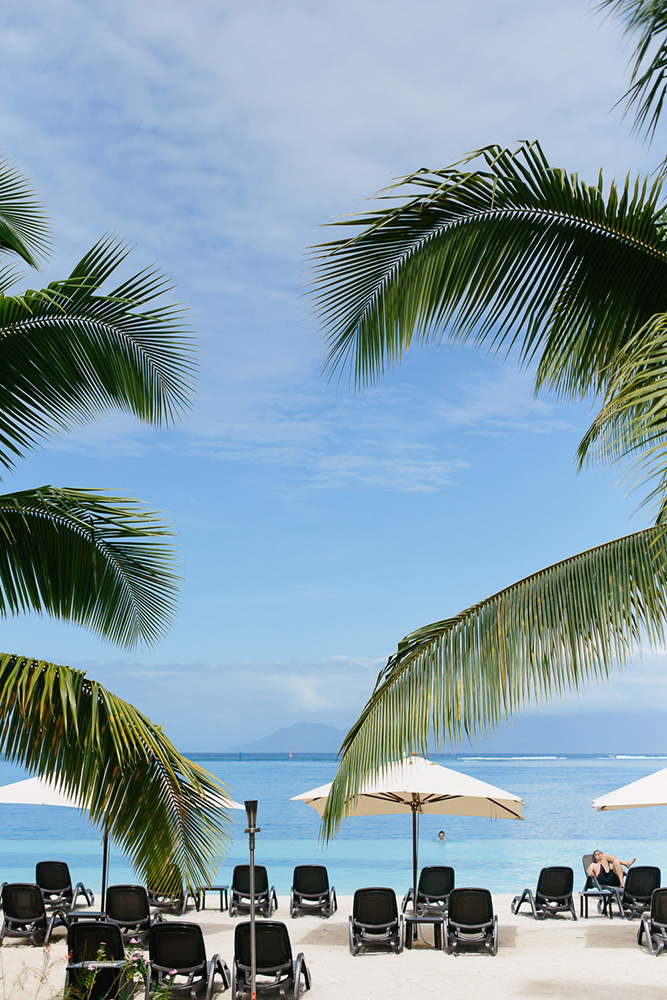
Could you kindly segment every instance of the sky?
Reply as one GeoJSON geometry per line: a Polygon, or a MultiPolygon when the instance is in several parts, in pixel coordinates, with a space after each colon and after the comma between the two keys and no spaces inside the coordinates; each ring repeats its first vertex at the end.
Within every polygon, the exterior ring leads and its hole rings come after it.
{"type": "MultiPolygon", "coordinates": [[[[307,304],[307,248],[334,235],[322,225],[371,207],[368,199],[394,179],[422,167],[440,168],[487,144],[539,138],[550,161],[594,182],[601,167],[608,179],[651,170],[662,156],[659,140],[649,149],[615,105],[628,85],[631,48],[618,27],[585,0],[480,0],[475,4],[428,0],[411,9],[393,0],[247,0],[243,3],[105,0],[5,0],[0,46],[2,148],[31,178],[48,209],[55,236],[53,254],[41,274],[27,273],[23,287],[37,287],[64,274],[105,233],[116,233],[133,245],[132,269],[157,264],[176,284],[171,300],[187,303],[201,371],[195,400],[185,420],[175,428],[157,431],[116,413],[36,450],[5,483],[8,490],[46,484],[94,487],[140,498],[174,524],[182,585],[178,619],[156,646],[125,652],[74,626],[30,616],[3,621],[2,649],[81,668],[160,722],[182,751],[223,750],[299,720],[345,727],[352,723],[369,695],[377,672],[405,633],[458,611],[548,564],[648,524],[616,468],[575,472],[574,452],[591,414],[590,404],[567,405],[548,395],[533,396],[530,373],[470,348],[414,350],[376,386],[360,395],[322,377],[323,345],[307,304]]],[[[563,741],[583,710],[624,710],[640,730],[642,709],[667,707],[666,655],[647,651],[617,680],[547,708],[564,718],[563,741]]]]}

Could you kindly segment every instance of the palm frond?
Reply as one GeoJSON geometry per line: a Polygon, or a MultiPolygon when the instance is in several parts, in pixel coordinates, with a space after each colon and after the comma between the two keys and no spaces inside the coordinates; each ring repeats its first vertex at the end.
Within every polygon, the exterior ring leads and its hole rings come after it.
{"type": "Polygon", "coordinates": [[[537,143],[521,143],[514,151],[491,145],[442,170],[422,171],[399,181],[384,197],[401,203],[340,222],[357,233],[313,248],[313,309],[325,332],[328,346],[327,367],[332,373],[348,365],[358,387],[372,382],[412,344],[467,339],[507,353],[515,348],[522,364],[537,362],[537,386],[547,385],[565,394],[582,395],[605,384],[609,364],[630,334],[662,308],[667,269],[665,212],[659,180],[651,186],[628,178],[621,187],[612,182],[606,193],[601,176],[593,186],[549,164],[537,143]]]}
{"type": "Polygon", "coordinates": [[[0,654],[0,749],[8,759],[53,782],[90,810],[91,821],[104,829],[106,824],[112,839],[130,859],[148,885],[157,885],[168,866],[175,869],[181,884],[191,889],[209,883],[228,843],[228,816],[224,805],[229,799],[228,790],[200,767],[180,754],[160,729],[133,706],[110,693],[79,670],[11,654],[0,654]]]}
{"type": "Polygon", "coordinates": [[[597,9],[606,10],[623,23],[627,34],[639,34],[635,49],[630,87],[624,96],[627,102],[626,112],[635,108],[635,127],[637,131],[644,131],[649,138],[653,136],[662,112],[667,91],[667,3],[663,0],[603,0],[597,9]]]}
{"type": "Polygon", "coordinates": [[[639,641],[661,642],[667,617],[667,528],[655,527],[619,539],[573,557],[529,577],[449,619],[434,623],[409,634],[389,659],[363,712],[344,740],[341,762],[329,795],[321,831],[324,839],[333,835],[366,777],[389,762],[415,752],[427,753],[431,738],[435,748],[459,744],[464,734],[472,739],[529,706],[541,704],[552,696],[580,688],[591,679],[606,677],[611,670],[623,665],[639,641]]]}
{"type": "Polygon", "coordinates": [[[0,496],[0,615],[12,615],[28,611],[43,612],[62,619],[84,625],[113,642],[131,647],[141,640],[150,643],[157,640],[171,623],[175,610],[176,579],[171,548],[160,540],[171,533],[153,513],[134,501],[85,490],[46,486],[0,496]]]}
{"type": "Polygon", "coordinates": [[[664,517],[667,491],[667,313],[661,313],[651,318],[620,351],[609,379],[602,407],[582,440],[578,450],[579,468],[590,461],[611,462],[633,456],[639,456],[629,470],[628,476],[636,479],[638,485],[653,483],[651,491],[643,502],[645,506],[657,502],[660,506],[659,520],[664,517]]]}
{"type": "Polygon", "coordinates": [[[165,278],[153,270],[142,271],[106,292],[100,290],[127,257],[128,248],[114,239],[102,240],[81,260],[67,279],[49,284],[47,288],[18,295],[0,295],[0,463],[8,467],[44,436],[89,421],[112,408],[121,408],[155,425],[173,422],[187,408],[195,371],[192,346],[182,327],[182,310],[174,305],[144,308],[170,288],[165,278]]]}
{"type": "Polygon", "coordinates": [[[0,157],[0,252],[6,252],[16,255],[33,267],[38,267],[38,257],[44,255],[48,250],[50,243],[49,233],[41,205],[35,199],[34,193],[25,178],[6,157],[0,157]]]}

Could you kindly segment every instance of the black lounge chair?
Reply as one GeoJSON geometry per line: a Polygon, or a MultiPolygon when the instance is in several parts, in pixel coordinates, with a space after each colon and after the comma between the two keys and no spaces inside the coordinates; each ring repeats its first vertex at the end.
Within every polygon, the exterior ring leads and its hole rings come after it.
{"type": "Polygon", "coordinates": [[[642,945],[644,932],[646,933],[648,950],[651,955],[658,956],[667,947],[667,888],[659,888],[654,890],[651,900],[650,912],[642,914],[637,936],[637,944],[642,945]]]}
{"type": "Polygon", "coordinates": [[[94,902],[94,894],[79,881],[73,889],[69,868],[65,862],[57,861],[44,861],[36,864],[36,883],[40,889],[47,907],[59,907],[66,910],[73,909],[79,896],[83,896],[87,906],[92,906],[94,902]]]}
{"type": "Polygon", "coordinates": [[[125,960],[125,952],[119,926],[107,921],[77,921],[69,925],[67,941],[68,960],[65,972],[65,995],[84,996],[89,1000],[128,1000],[134,994],[134,982],[132,974],[125,960]]]}
{"type": "Polygon", "coordinates": [[[593,854],[584,854],[582,858],[582,863],[586,877],[584,888],[580,893],[580,916],[584,917],[584,907],[586,919],[588,915],[588,901],[592,898],[597,899],[598,912],[607,915],[610,919],[613,917],[612,902],[618,900],[613,887],[601,885],[595,876],[588,875],[588,870],[593,860],[593,854]]]}
{"type": "Polygon", "coordinates": [[[494,915],[491,894],[487,889],[477,888],[460,888],[452,890],[450,895],[446,929],[445,949],[449,955],[460,945],[483,945],[491,955],[496,955],[498,950],[498,918],[494,915]]]}
{"type": "Polygon", "coordinates": [[[540,873],[535,894],[527,887],[520,896],[515,896],[511,904],[511,913],[517,913],[524,902],[528,900],[534,919],[544,919],[548,916],[563,912],[570,912],[575,920],[577,920],[573,897],[573,890],[574,874],[571,867],[558,866],[544,867],[540,873]]]}
{"type": "Polygon", "coordinates": [[[230,985],[231,980],[228,966],[217,953],[208,961],[202,930],[198,924],[182,922],[161,922],[153,925],[150,930],[149,941],[149,969],[146,981],[145,996],[147,1000],[152,989],[163,987],[167,978],[171,996],[189,995],[195,1000],[198,992],[205,989],[205,1000],[210,1000],[216,974],[220,975],[225,991],[230,985]]]}
{"type": "MultiPolygon", "coordinates": [[[[256,983],[258,991],[277,991],[283,998],[292,997],[297,1000],[300,994],[302,977],[305,990],[311,989],[311,977],[302,952],[293,960],[290,938],[285,923],[271,921],[255,924],[256,936],[256,983]]],[[[251,991],[250,922],[244,922],[237,925],[235,932],[235,944],[232,977],[232,1000],[240,1000],[244,993],[251,991]]]]}
{"type": "Polygon", "coordinates": [[[650,909],[653,891],[660,887],[661,877],[661,869],[655,866],[637,866],[629,869],[626,875],[624,887],[614,890],[622,916],[628,919],[639,916],[650,909]]]}
{"type": "MultiPolygon", "coordinates": [[[[250,912],[250,865],[237,865],[234,869],[231,890],[231,896],[229,906],[229,914],[233,917],[242,912],[250,912]]],[[[274,910],[278,909],[278,901],[275,889],[272,885],[269,889],[267,870],[264,866],[255,866],[255,908],[256,914],[270,918],[274,910]]]]}
{"type": "Polygon", "coordinates": [[[126,939],[136,937],[145,942],[152,924],[163,920],[161,913],[151,913],[147,891],[143,886],[135,885],[117,885],[107,887],[105,912],[108,920],[118,925],[122,935],[126,939]]]}
{"type": "Polygon", "coordinates": [[[302,865],[294,867],[293,880],[290,898],[290,916],[294,917],[302,910],[309,913],[321,911],[325,917],[330,917],[337,909],[337,902],[335,888],[329,886],[328,872],[325,866],[317,865],[302,865]]]}
{"type": "Polygon", "coordinates": [[[3,921],[0,933],[0,945],[6,936],[29,938],[34,945],[48,944],[54,926],[69,926],[67,915],[64,909],[54,909],[51,914],[47,914],[46,907],[39,887],[35,884],[13,883],[5,883],[2,887],[2,898],[3,921]]]}
{"type": "MultiPolygon", "coordinates": [[[[455,885],[455,874],[453,868],[448,866],[427,866],[422,869],[417,889],[417,916],[445,915],[448,907],[449,896],[455,885]]],[[[406,894],[402,902],[401,912],[405,913],[413,898],[413,891],[412,886],[406,894]]]]}
{"type": "Polygon", "coordinates": [[[388,943],[397,955],[403,950],[403,921],[399,916],[396,895],[393,889],[380,887],[357,889],[354,895],[353,906],[353,913],[349,918],[349,947],[352,955],[357,955],[364,944],[375,945],[388,943]]]}

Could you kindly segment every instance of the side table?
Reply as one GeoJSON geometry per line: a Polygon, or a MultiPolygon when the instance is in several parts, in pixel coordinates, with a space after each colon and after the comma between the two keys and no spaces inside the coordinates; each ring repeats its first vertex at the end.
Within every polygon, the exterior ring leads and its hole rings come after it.
{"type": "Polygon", "coordinates": [[[423,924],[431,924],[434,928],[434,945],[436,949],[442,950],[443,946],[443,936],[445,916],[436,914],[422,916],[405,913],[403,916],[405,924],[405,948],[409,950],[412,948],[413,939],[416,938],[417,926],[423,924]]]}
{"type": "Polygon", "coordinates": [[[202,910],[206,909],[206,893],[209,891],[219,892],[220,896],[220,911],[228,910],[229,906],[228,901],[228,895],[229,885],[209,885],[199,887],[199,892],[201,895],[201,908],[202,910]]]}

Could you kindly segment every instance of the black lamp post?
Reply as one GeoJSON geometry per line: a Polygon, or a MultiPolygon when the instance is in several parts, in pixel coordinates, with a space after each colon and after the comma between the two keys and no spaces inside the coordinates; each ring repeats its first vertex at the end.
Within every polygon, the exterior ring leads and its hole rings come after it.
{"type": "Polygon", "coordinates": [[[250,900],[250,921],[251,925],[250,932],[251,974],[251,1000],[256,1000],[256,941],[255,918],[255,867],[254,862],[255,840],[255,833],[260,832],[260,828],[256,826],[257,818],[257,800],[246,800],[245,804],[248,826],[245,831],[249,836],[250,864],[249,880],[250,900]]]}

